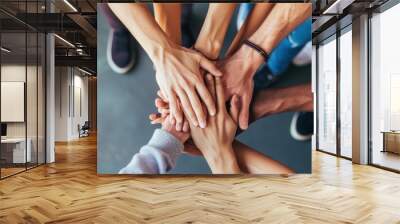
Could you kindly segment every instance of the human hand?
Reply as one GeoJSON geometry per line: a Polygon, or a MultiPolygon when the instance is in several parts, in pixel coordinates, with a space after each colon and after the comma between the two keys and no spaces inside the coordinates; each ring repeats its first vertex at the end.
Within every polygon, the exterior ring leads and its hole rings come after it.
{"type": "Polygon", "coordinates": [[[162,123],[162,129],[168,132],[176,138],[183,144],[187,141],[190,136],[190,134],[188,131],[188,126],[189,126],[187,121],[185,121],[183,127],[187,127],[186,130],[187,131],[177,131],[175,127],[176,126],[171,123],[171,118],[169,114],[164,120],[162,123]]]}
{"type": "MultiPolygon", "coordinates": [[[[189,123],[185,120],[184,119],[182,131],[178,131],[177,132],[175,124],[171,121],[173,120],[169,113],[169,107],[168,102],[166,102],[161,98],[157,98],[155,101],[155,105],[157,108],[159,113],[153,113],[149,115],[149,119],[150,119],[152,124],[160,124],[162,125],[162,129],[168,132],[178,139],[180,142],[185,143],[188,139],[190,137],[189,128],[189,123]]],[[[158,93],[160,96],[161,97],[161,93],[158,93]]]]}
{"type": "Polygon", "coordinates": [[[253,85],[254,87],[253,77],[258,68],[263,62],[263,58],[258,55],[254,55],[254,53],[242,46],[237,52],[230,57],[218,63],[223,74],[222,80],[225,87],[225,100],[229,99],[235,94],[240,98],[241,108],[239,114],[238,122],[241,129],[247,129],[249,121],[249,109],[252,98],[253,92],[253,85]]]}
{"type": "Polygon", "coordinates": [[[216,76],[221,76],[222,74],[212,62],[196,51],[175,45],[175,46],[164,48],[163,51],[158,53],[154,60],[154,62],[156,69],[156,80],[162,92],[166,97],[170,107],[170,115],[175,119],[171,122],[175,123],[178,131],[182,129],[184,120],[183,111],[190,122],[195,126],[199,126],[203,128],[206,126],[206,112],[204,111],[202,101],[204,103],[210,115],[214,115],[216,111],[214,102],[210,94],[205,85],[202,73],[202,69],[216,76]]]}
{"type": "Polygon", "coordinates": [[[213,98],[217,103],[217,115],[208,118],[208,125],[204,128],[197,127],[190,124],[191,135],[195,144],[204,156],[208,163],[213,173],[239,173],[240,171],[232,146],[232,144],[237,128],[237,121],[239,114],[239,101],[237,96],[233,95],[231,102],[230,114],[228,114],[225,104],[224,92],[221,79],[217,77],[214,85],[214,78],[207,74],[206,82],[213,98]]]}
{"type": "MultiPolygon", "coordinates": [[[[155,99],[155,106],[157,107],[158,113],[154,113],[150,114],[149,118],[152,124],[161,124],[168,118],[169,114],[169,105],[160,91],[157,92],[157,93],[159,97],[155,99]]],[[[202,156],[202,154],[199,149],[195,146],[192,140],[189,140],[185,142],[184,147],[184,152],[191,155],[198,156],[202,156]]],[[[189,130],[189,126],[187,122],[184,122],[185,125],[183,127],[183,132],[188,132],[189,130]]]]}

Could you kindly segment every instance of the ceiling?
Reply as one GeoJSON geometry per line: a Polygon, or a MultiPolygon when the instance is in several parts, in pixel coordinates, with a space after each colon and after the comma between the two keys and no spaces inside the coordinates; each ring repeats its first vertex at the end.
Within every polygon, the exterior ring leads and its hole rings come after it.
{"type": "MultiPolygon", "coordinates": [[[[7,53],[7,60],[16,62],[21,61],[25,62],[25,57],[29,60],[37,57],[36,52],[43,48],[42,44],[37,44],[36,37],[37,33],[51,32],[56,33],[55,44],[56,64],[74,66],[78,66],[91,71],[96,71],[96,46],[97,42],[96,37],[96,30],[97,26],[96,15],[96,0],[47,0],[47,5],[45,0],[0,0],[0,25],[2,33],[2,46],[13,51],[7,53]]],[[[4,62],[6,57],[2,57],[4,62]]],[[[5,55],[4,51],[1,55],[5,55]]]]}

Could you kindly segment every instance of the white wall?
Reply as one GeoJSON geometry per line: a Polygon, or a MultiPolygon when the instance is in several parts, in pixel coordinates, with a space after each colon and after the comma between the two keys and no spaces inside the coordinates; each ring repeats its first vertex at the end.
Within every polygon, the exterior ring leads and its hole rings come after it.
{"type": "Polygon", "coordinates": [[[79,138],[78,125],[83,125],[88,119],[88,78],[81,72],[75,68],[69,67],[56,67],[55,100],[55,121],[56,125],[55,129],[55,141],[67,141],[79,138]],[[80,114],[79,105],[81,105],[81,112],[80,114]],[[80,93],[81,97],[78,97],[80,93]]]}

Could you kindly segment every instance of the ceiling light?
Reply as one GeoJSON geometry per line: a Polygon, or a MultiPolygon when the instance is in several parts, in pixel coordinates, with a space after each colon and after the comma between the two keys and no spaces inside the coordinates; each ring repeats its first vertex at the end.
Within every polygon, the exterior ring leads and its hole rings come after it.
{"type": "Polygon", "coordinates": [[[64,0],[64,3],[68,5],[74,12],[78,12],[78,11],[68,0],[64,0]]]}
{"type": "Polygon", "coordinates": [[[323,15],[334,14],[342,14],[344,9],[346,8],[354,2],[356,0],[337,0],[332,4],[322,13],[323,15]]]}
{"type": "Polygon", "coordinates": [[[84,73],[90,76],[94,75],[93,74],[85,70],[78,67],[78,71],[79,70],[84,73]]]}
{"type": "Polygon", "coordinates": [[[4,47],[1,47],[1,49],[0,47],[1,51],[3,51],[7,53],[10,53],[12,51],[4,47]]]}
{"type": "Polygon", "coordinates": [[[53,35],[68,45],[73,48],[75,48],[75,45],[68,41],[62,37],[56,34],[53,35]]]}

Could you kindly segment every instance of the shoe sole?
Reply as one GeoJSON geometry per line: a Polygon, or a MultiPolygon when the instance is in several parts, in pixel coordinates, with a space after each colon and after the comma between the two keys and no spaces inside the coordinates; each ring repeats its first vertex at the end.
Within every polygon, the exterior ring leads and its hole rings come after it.
{"type": "Polygon", "coordinates": [[[290,133],[292,137],[293,138],[298,141],[306,141],[311,139],[312,135],[313,134],[308,135],[304,135],[299,133],[296,129],[299,112],[295,113],[292,119],[290,127],[290,133]]]}
{"type": "Polygon", "coordinates": [[[107,60],[110,67],[114,72],[121,74],[125,74],[129,72],[133,67],[135,65],[135,61],[136,61],[134,56],[132,56],[132,59],[129,64],[125,67],[120,67],[114,63],[114,62],[111,55],[112,55],[112,47],[113,35],[113,31],[110,31],[109,34],[107,50],[107,60]]]}

